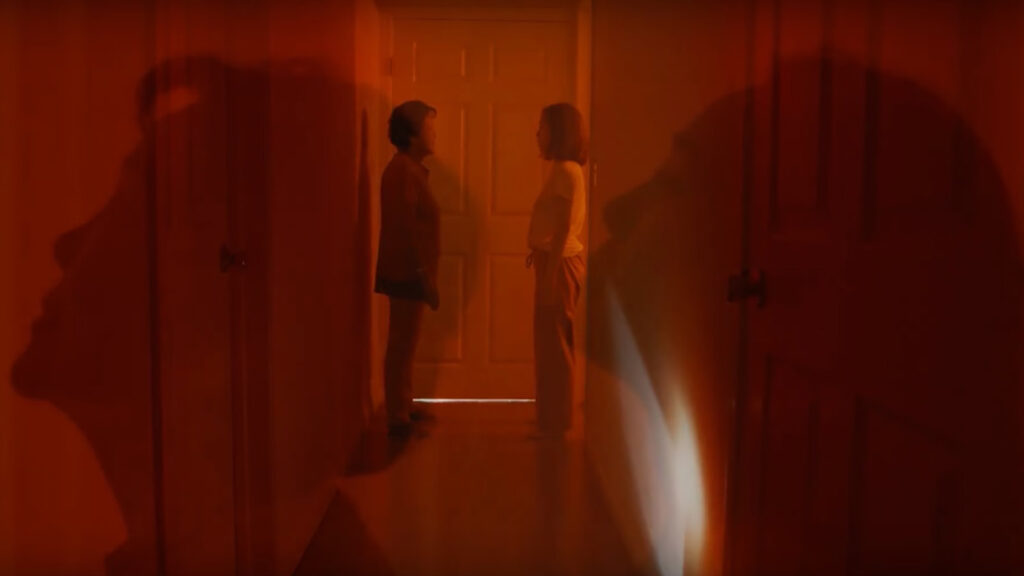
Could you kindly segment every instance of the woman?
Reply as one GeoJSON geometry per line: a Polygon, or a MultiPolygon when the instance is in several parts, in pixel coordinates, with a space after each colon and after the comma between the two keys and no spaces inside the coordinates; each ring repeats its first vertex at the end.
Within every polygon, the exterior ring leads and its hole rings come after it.
{"type": "Polygon", "coordinates": [[[544,163],[544,184],[532,210],[528,239],[531,252],[527,263],[535,268],[534,348],[535,356],[537,421],[541,436],[561,436],[572,426],[572,390],[574,379],[574,317],[584,275],[583,245],[581,239],[584,228],[586,202],[582,167],[587,160],[587,145],[582,116],[575,107],[567,103],[559,103],[543,108],[536,137],[544,163]]]}
{"type": "Polygon", "coordinates": [[[405,437],[411,430],[411,421],[430,419],[432,415],[412,409],[412,368],[425,305],[436,311],[439,305],[437,282],[440,242],[440,210],[428,184],[429,171],[423,164],[424,159],[433,153],[436,137],[434,122],[437,110],[421,101],[413,100],[402,104],[394,109],[389,120],[389,139],[397,150],[381,177],[381,224],[375,287],[376,292],[389,296],[389,314],[388,340],[385,361],[385,399],[391,435],[405,437]]]}

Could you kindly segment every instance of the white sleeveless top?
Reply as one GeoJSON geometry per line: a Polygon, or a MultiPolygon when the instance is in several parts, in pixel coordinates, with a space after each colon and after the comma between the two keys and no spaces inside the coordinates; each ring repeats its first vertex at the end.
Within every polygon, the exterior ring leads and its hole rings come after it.
{"type": "Polygon", "coordinates": [[[571,200],[571,212],[569,233],[563,253],[563,257],[575,256],[583,252],[581,237],[584,229],[586,207],[585,188],[582,168],[577,162],[556,160],[544,162],[543,173],[544,185],[534,204],[531,216],[528,238],[528,245],[531,250],[541,250],[550,252],[552,239],[556,229],[556,211],[552,201],[557,195],[571,200]]]}

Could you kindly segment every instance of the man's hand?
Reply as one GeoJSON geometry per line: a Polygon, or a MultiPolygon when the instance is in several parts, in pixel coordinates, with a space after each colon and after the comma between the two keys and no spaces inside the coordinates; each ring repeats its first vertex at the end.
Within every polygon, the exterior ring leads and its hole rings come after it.
{"type": "Polygon", "coordinates": [[[439,306],[439,295],[436,280],[428,280],[425,285],[425,301],[432,311],[438,310],[439,306]]]}
{"type": "Polygon", "coordinates": [[[423,288],[423,294],[424,302],[429,306],[431,310],[436,311],[439,306],[439,295],[436,278],[421,267],[417,269],[417,273],[420,283],[423,288]]]}

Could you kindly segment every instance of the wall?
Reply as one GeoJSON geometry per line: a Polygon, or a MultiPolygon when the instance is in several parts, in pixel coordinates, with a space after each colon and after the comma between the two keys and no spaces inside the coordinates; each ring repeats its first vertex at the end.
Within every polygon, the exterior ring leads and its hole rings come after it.
{"type": "Polygon", "coordinates": [[[357,279],[359,255],[356,186],[356,76],[354,2],[274,2],[269,9],[271,56],[273,60],[308,59],[323,67],[323,76],[315,75],[293,93],[271,86],[270,153],[270,318],[270,429],[272,482],[278,558],[276,574],[290,573],[324,512],[334,490],[333,477],[340,472],[365,423],[362,407],[365,395],[365,336],[361,333],[357,297],[367,295],[357,279]]]}
{"type": "MultiPolygon", "coordinates": [[[[0,11],[0,78],[9,79],[14,77],[16,69],[14,46],[19,42],[13,6],[6,3],[0,11]]],[[[5,354],[0,360],[3,365],[8,365],[16,336],[14,296],[14,284],[6,280],[0,286],[0,342],[0,348],[5,354]]],[[[13,194],[5,193],[0,198],[0,214],[4,214],[0,232],[0,265],[5,279],[11,268],[14,257],[15,206],[13,194]]],[[[12,434],[10,423],[12,416],[12,402],[6,391],[0,403],[0,461],[6,465],[11,460],[12,434]]],[[[0,561],[5,565],[10,565],[14,549],[13,541],[15,526],[13,514],[6,514],[0,527],[0,561]]],[[[5,90],[0,96],[0,124],[13,127],[15,99],[12,90],[5,90]]],[[[0,158],[12,158],[14,144],[14,130],[6,130],[0,138],[0,158]]],[[[0,497],[5,504],[10,502],[14,487],[12,474],[2,474],[0,478],[0,497]]],[[[10,162],[6,160],[0,164],[0,190],[11,190],[13,186],[10,162]]]]}
{"type": "MultiPolygon", "coordinates": [[[[66,1],[58,3],[5,2],[1,11],[0,117],[7,128],[0,139],[0,204],[5,225],[0,230],[0,317],[0,365],[0,572],[101,574],[107,565],[142,574],[155,563],[155,524],[150,377],[144,203],[147,145],[157,146],[160,194],[175,190],[219,190],[217,182],[239,182],[266,193],[267,255],[263,368],[268,376],[248,399],[250,465],[249,512],[258,525],[249,538],[257,558],[278,573],[290,572],[328,505],[334,481],[363,428],[367,365],[358,304],[370,297],[358,280],[360,248],[357,244],[355,38],[354,2],[146,3],[66,1]],[[161,121],[154,135],[145,133],[137,118],[136,88],[152,65],[187,55],[208,55],[229,85],[253,88],[232,108],[216,110],[195,101],[210,79],[201,65],[176,69],[158,81],[185,85],[157,99],[161,121]],[[225,119],[260,112],[254,101],[268,104],[249,144],[231,138],[225,119]],[[62,312],[60,329],[30,335],[45,298],[62,312]],[[20,387],[8,384],[8,369],[20,358],[22,367],[55,366],[20,387]],[[217,122],[197,124],[206,140],[190,146],[183,121],[209,112],[217,122]],[[265,142],[270,161],[217,165],[231,151],[259,155],[265,142]],[[94,217],[105,234],[64,235],[94,217]],[[75,245],[86,255],[57,263],[75,245]],[[290,69],[285,61],[306,62],[290,69]]],[[[173,573],[212,567],[233,558],[233,454],[237,435],[231,417],[241,406],[225,375],[234,357],[229,339],[231,316],[215,305],[229,301],[230,280],[214,271],[207,282],[195,272],[216,270],[215,233],[226,221],[191,221],[212,234],[167,236],[160,251],[164,450],[168,565],[173,573]]]]}
{"type": "Polygon", "coordinates": [[[745,13],[743,3],[601,2],[594,0],[593,111],[593,158],[598,174],[591,201],[590,360],[588,367],[587,430],[590,451],[634,555],[663,573],[720,573],[724,531],[725,477],[730,437],[730,407],[735,386],[738,331],[738,311],[724,303],[724,277],[741,266],[736,222],[713,222],[712,203],[739,198],[740,178],[730,181],[731,190],[685,190],[679,195],[669,194],[674,171],[685,169],[673,152],[673,137],[717,99],[746,85],[745,13]],[[641,197],[668,197],[658,215],[637,212],[641,197]],[[640,245],[647,236],[658,236],[655,246],[640,245]]]}
{"type": "MultiPolygon", "coordinates": [[[[0,467],[4,485],[0,493],[4,549],[0,564],[8,573],[102,573],[104,557],[118,546],[126,536],[126,522],[94,448],[73,418],[50,402],[29,399],[13,391],[8,377],[11,364],[28,348],[32,323],[41,312],[43,296],[60,281],[61,272],[54,257],[54,242],[63,232],[80,225],[99,211],[116,187],[122,162],[139,138],[133,112],[135,83],[150,64],[151,53],[143,48],[147,35],[144,11],[131,11],[99,16],[83,2],[63,4],[63,10],[53,10],[26,3],[4,3],[3,26],[13,34],[4,34],[3,106],[6,146],[0,158],[5,225],[2,264],[5,337],[0,345],[0,405],[4,406],[0,434],[6,447],[0,467]]],[[[75,386],[69,380],[80,367],[70,356],[52,360],[58,370],[39,394],[65,397],[75,386]]],[[[140,438],[120,444],[126,450],[141,450],[143,476],[146,464],[148,412],[141,412],[136,423],[143,432],[140,438]]],[[[130,401],[148,401],[148,387],[145,381],[130,401]]],[[[96,382],[90,375],[82,374],[80,386],[96,382]]],[[[145,343],[127,352],[146,354],[145,343]]],[[[139,515],[152,517],[152,511],[140,510],[139,515]]]]}
{"type": "MultiPolygon", "coordinates": [[[[360,204],[361,233],[366,244],[364,267],[364,281],[368,290],[372,290],[373,277],[379,228],[379,180],[386,163],[390,158],[387,154],[386,123],[390,108],[383,86],[385,63],[381,43],[382,14],[373,0],[357,0],[356,5],[356,59],[357,107],[358,112],[361,159],[365,157],[365,164],[360,165],[361,198],[366,201],[360,204]]],[[[370,371],[364,376],[371,388],[371,396],[366,410],[371,413],[384,405],[383,379],[384,335],[386,331],[386,307],[379,297],[372,297],[364,303],[370,327],[366,340],[370,346],[370,371]]]]}
{"type": "MultiPolygon", "coordinates": [[[[630,203],[639,198],[664,197],[674,171],[687,173],[687,157],[672,156],[672,137],[719,98],[748,86],[751,77],[764,82],[767,60],[762,60],[748,73],[747,52],[751,45],[749,7],[769,20],[775,2],[676,3],[653,0],[627,3],[594,0],[593,158],[599,173],[592,195],[590,315],[594,340],[588,371],[588,436],[590,448],[635,555],[661,565],[685,563],[686,573],[717,574],[723,571],[726,488],[741,317],[724,305],[725,277],[742,266],[741,245],[720,229],[740,234],[738,205],[733,221],[708,224],[692,213],[712,206],[696,200],[664,200],[670,215],[642,214],[630,203]],[[675,525],[650,510],[686,497],[663,485],[666,479],[697,477],[701,488],[690,493],[679,513],[688,518],[675,525]],[[668,440],[679,421],[690,423],[697,471],[675,471],[660,462],[663,457],[687,464],[690,449],[684,439],[668,440]],[[656,230],[663,234],[652,248],[613,235],[613,226],[656,230]],[[616,254],[634,254],[628,278],[601,267],[616,254]],[[685,531],[685,551],[664,536],[666,525],[685,531]],[[700,254],[687,253],[686,242],[699,242],[700,254]]],[[[1018,235],[1024,248],[1024,170],[1021,166],[1022,140],[1021,3],[919,2],[880,2],[882,68],[920,82],[963,115],[997,160],[1018,225],[1018,235]]],[[[780,50],[783,59],[815,50],[822,2],[780,2],[791,17],[780,50]]],[[[739,195],[742,184],[737,176],[728,190],[682,190],[684,194],[739,195]]],[[[864,29],[847,19],[844,34],[862,34],[864,29]]],[[[849,36],[846,46],[864,46],[864,38],[849,36]]],[[[762,59],[770,56],[770,47],[758,47],[762,59]]],[[[859,3],[831,3],[843,10],[859,3]]]]}

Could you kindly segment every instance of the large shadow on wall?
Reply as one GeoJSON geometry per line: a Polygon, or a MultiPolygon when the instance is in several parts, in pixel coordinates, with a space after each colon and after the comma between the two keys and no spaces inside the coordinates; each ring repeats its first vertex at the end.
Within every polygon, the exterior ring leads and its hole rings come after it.
{"type": "MultiPolygon", "coordinates": [[[[368,321],[367,229],[354,181],[335,178],[330,163],[355,165],[355,158],[329,156],[339,141],[357,139],[342,129],[356,90],[314,63],[296,62],[235,66],[211,57],[191,57],[159,63],[139,81],[139,120],[143,136],[124,162],[114,195],[93,219],[57,239],[53,253],[64,275],[46,297],[29,346],[12,367],[12,385],[21,396],[50,402],[74,421],[92,446],[115,496],[128,533],[125,542],[106,559],[108,574],[150,574],[158,572],[158,551],[176,537],[179,550],[193,533],[208,536],[208,549],[232,545],[232,405],[237,401],[238,347],[244,341],[250,381],[246,391],[254,514],[269,525],[255,528],[255,539],[272,528],[271,499],[298,496],[337,472],[343,453],[357,442],[368,396],[368,330],[353,329],[368,321]],[[337,434],[304,443],[304,450],[284,459],[274,454],[271,440],[292,425],[272,413],[283,401],[303,407],[302,393],[336,410],[337,434]],[[295,346],[318,368],[328,365],[330,373],[303,374],[304,392],[272,402],[266,354],[276,354],[277,363],[296,362],[295,346]],[[301,225],[304,213],[331,210],[336,225],[327,238],[307,235],[301,225]],[[278,327],[290,325],[299,341],[292,348],[272,343],[267,318],[273,305],[278,327]],[[290,467],[303,470],[301,475],[273,475],[290,467]],[[246,249],[244,270],[236,250],[246,249]],[[318,313],[332,323],[309,321],[318,313]],[[314,322],[304,336],[302,322],[314,322]]],[[[349,533],[362,523],[351,517],[349,533]]]]}
{"type": "Polygon", "coordinates": [[[54,245],[54,256],[64,275],[44,300],[42,314],[33,326],[31,343],[12,368],[11,382],[21,396],[48,401],[75,421],[92,446],[118,502],[129,535],[123,549],[127,565],[143,574],[154,572],[156,547],[151,396],[149,254],[146,205],[148,152],[153,142],[142,142],[125,161],[117,191],[99,214],[87,223],[61,236],[54,245]]]}
{"type": "Polygon", "coordinates": [[[1020,415],[1022,267],[1007,189],[989,151],[962,117],[920,84],[852,61],[809,59],[782,63],[777,91],[769,81],[719,99],[678,132],[662,167],[644,184],[610,201],[602,216],[611,237],[591,255],[589,360],[592,368],[588,393],[588,434],[624,524],[645,536],[649,563],[669,574],[685,562],[688,573],[702,573],[701,563],[717,564],[725,544],[727,488],[725,480],[738,422],[742,432],[730,481],[737,522],[749,524],[737,533],[733,556],[760,557],[760,569],[785,571],[786,543],[801,542],[832,570],[847,560],[835,545],[838,524],[863,533],[845,536],[859,548],[848,553],[864,570],[919,569],[962,573],[1008,565],[1020,532],[1020,415]],[[815,513],[799,495],[814,492],[787,479],[852,478],[851,500],[831,503],[834,517],[805,534],[783,518],[815,513]],[[728,277],[741,269],[743,234],[750,238],[750,267],[763,270],[769,280],[763,309],[748,301],[746,356],[741,357],[740,304],[727,302],[728,277]],[[739,362],[763,362],[771,355],[796,367],[812,367],[823,379],[769,393],[756,364],[740,372],[739,362]],[[907,511],[920,504],[958,511],[939,518],[939,534],[958,534],[935,549],[918,545],[916,532],[923,516],[907,511]],[[831,114],[797,112],[794,101],[816,102],[822,76],[832,81],[831,114]],[[658,536],[658,511],[671,510],[685,539],[658,536]],[[824,457],[807,451],[841,437],[858,439],[824,457]],[[956,486],[929,504],[930,469],[941,470],[938,486],[956,486]],[[978,564],[944,568],[943,548],[978,564]],[[747,224],[743,212],[745,190],[751,194],[747,224]],[[816,412],[823,428],[803,420],[816,412]],[[773,97],[782,98],[773,119],[773,97]]]}

